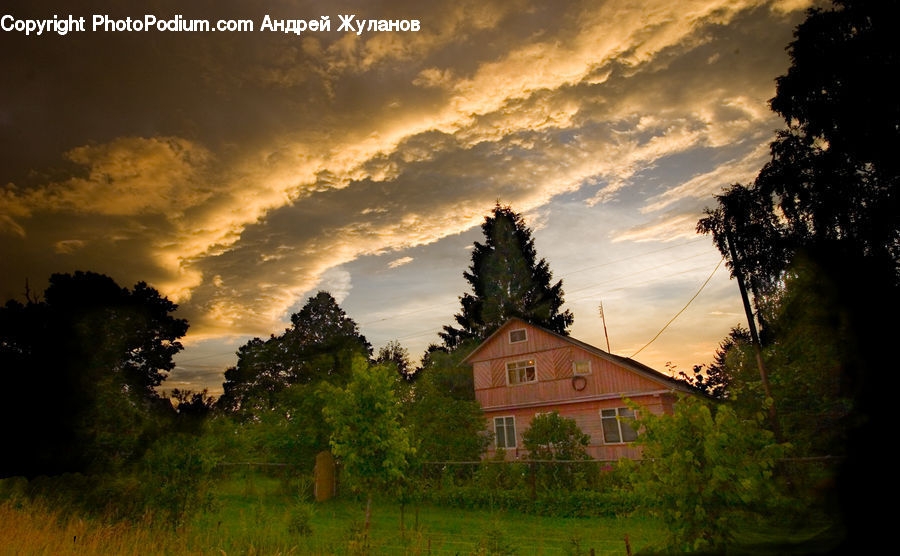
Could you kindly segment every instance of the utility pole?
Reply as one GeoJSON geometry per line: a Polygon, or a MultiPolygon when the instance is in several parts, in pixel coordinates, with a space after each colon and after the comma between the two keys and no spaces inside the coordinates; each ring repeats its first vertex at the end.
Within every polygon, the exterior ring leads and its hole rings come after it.
{"type": "Polygon", "coordinates": [[[607,346],[607,353],[611,353],[606,324],[605,315],[602,304],[602,299],[599,306],[599,313],[601,318],[603,322],[604,332],[606,340],[607,346]]]}
{"type": "Polygon", "coordinates": [[[763,360],[759,336],[744,281],[743,273],[740,266],[731,232],[730,220],[726,215],[723,219],[727,244],[731,258],[733,272],[738,284],[749,326],[750,333],[759,372],[766,399],[772,402],[768,408],[768,414],[775,437],[777,442],[782,443],[782,436],[774,402],[771,392],[766,368],[763,360]]]}

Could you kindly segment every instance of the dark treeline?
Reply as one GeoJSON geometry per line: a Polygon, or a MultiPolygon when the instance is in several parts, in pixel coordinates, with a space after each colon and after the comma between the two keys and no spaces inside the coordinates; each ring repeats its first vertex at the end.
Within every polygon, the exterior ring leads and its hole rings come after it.
{"type": "MultiPolygon", "coordinates": [[[[771,145],[771,158],[752,183],[735,184],[716,197],[717,203],[698,224],[698,231],[711,235],[734,275],[747,281],[762,354],[768,370],[777,423],[797,455],[834,455],[845,458],[838,475],[838,496],[832,499],[843,516],[848,535],[847,548],[857,551],[888,530],[877,510],[866,511],[866,498],[891,476],[883,458],[876,455],[886,434],[894,382],[891,346],[898,329],[895,320],[900,299],[900,194],[900,106],[892,79],[900,70],[895,26],[900,19],[900,1],[836,0],[831,9],[811,9],[788,48],[792,66],[779,79],[771,107],[786,123],[771,145]]],[[[731,399],[748,411],[764,407],[764,397],[748,331],[738,327],[723,342],[711,367],[696,367],[692,381],[720,398],[731,399]]]]}
{"type": "Polygon", "coordinates": [[[10,299],[0,310],[0,370],[8,396],[1,408],[5,447],[0,473],[6,475],[34,475],[107,470],[134,460],[176,418],[171,404],[154,390],[165,379],[165,372],[173,369],[172,357],[183,348],[178,341],[188,329],[187,321],[170,316],[177,306],[141,281],[131,289],[119,287],[111,278],[88,272],[52,275],[42,300],[30,299],[24,304],[10,299]]]}

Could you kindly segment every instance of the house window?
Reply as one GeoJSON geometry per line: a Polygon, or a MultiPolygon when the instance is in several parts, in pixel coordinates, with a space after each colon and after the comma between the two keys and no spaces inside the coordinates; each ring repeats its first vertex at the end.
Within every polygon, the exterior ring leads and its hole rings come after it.
{"type": "Polygon", "coordinates": [[[591,375],[591,366],[590,361],[573,361],[573,375],[591,375]]]}
{"type": "Polygon", "coordinates": [[[506,363],[508,384],[511,385],[532,382],[537,382],[536,374],[535,359],[526,360],[506,363]]]}
{"type": "Polygon", "coordinates": [[[515,418],[512,416],[494,417],[495,435],[495,443],[497,448],[516,448],[515,418]]]}
{"type": "Polygon", "coordinates": [[[635,414],[632,409],[623,407],[612,409],[605,409],[601,410],[602,426],[605,443],[614,443],[633,442],[638,437],[630,422],[635,419],[635,414]]]}
{"type": "Polygon", "coordinates": [[[527,334],[526,329],[519,329],[517,330],[511,330],[509,333],[509,342],[514,343],[525,342],[527,339],[527,334]]]}

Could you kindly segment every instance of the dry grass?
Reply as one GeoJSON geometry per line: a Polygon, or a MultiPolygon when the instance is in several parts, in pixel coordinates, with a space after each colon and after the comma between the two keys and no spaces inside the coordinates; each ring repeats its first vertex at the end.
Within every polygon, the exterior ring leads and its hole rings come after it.
{"type": "Polygon", "coordinates": [[[36,504],[8,501],[0,504],[0,536],[3,540],[0,544],[0,554],[7,555],[27,554],[32,555],[107,555],[111,554],[132,555],[159,553],[183,552],[177,545],[177,538],[173,533],[161,531],[143,524],[114,523],[110,524],[74,517],[64,517],[59,513],[36,504]]]}

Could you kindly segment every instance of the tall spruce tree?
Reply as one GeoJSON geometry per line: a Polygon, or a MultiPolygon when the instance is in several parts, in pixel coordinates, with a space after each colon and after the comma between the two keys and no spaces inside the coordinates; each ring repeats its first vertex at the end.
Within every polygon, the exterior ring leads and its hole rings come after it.
{"type": "Polygon", "coordinates": [[[552,273],[545,259],[538,260],[531,232],[520,215],[507,206],[502,206],[498,203],[482,225],[485,243],[475,242],[471,265],[464,275],[473,293],[465,293],[460,297],[462,310],[454,317],[459,327],[444,326],[444,332],[440,333],[446,347],[452,349],[467,339],[484,339],[511,317],[517,317],[566,336],[574,318],[570,310],[560,311],[564,301],[561,280],[552,285],[552,273]]]}

